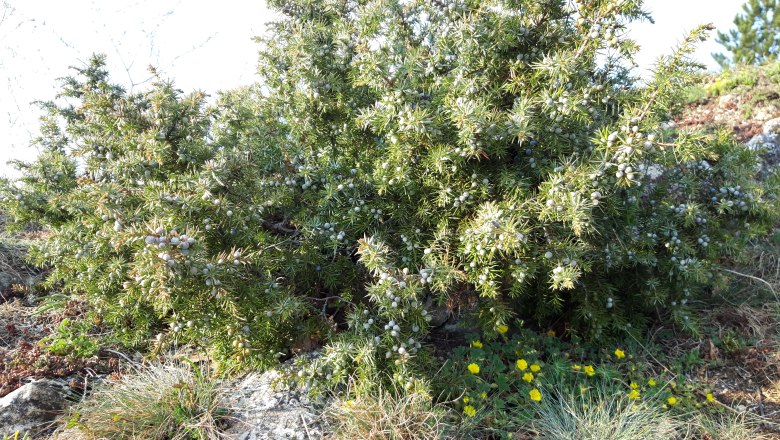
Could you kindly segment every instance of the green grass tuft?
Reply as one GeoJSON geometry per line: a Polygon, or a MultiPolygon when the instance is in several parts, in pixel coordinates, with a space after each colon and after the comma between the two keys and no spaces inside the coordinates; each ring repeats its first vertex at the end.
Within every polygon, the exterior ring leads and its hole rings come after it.
{"type": "Polygon", "coordinates": [[[681,429],[681,423],[660,408],[643,401],[632,400],[624,396],[609,395],[608,391],[601,389],[596,389],[587,394],[559,392],[542,402],[534,426],[540,438],[551,440],[632,440],[636,439],[653,440],[664,440],[676,438],[681,429]]]}

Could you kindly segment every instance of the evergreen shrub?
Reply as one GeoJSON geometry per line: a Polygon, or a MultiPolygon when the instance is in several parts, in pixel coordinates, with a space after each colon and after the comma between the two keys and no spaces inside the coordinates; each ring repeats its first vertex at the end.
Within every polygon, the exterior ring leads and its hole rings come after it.
{"type": "Polygon", "coordinates": [[[65,81],[61,99],[49,105],[38,144],[45,150],[36,163],[21,166],[25,174],[18,185],[5,184],[3,205],[18,221],[38,221],[51,229],[51,237],[34,253],[36,261],[53,266],[50,282],[91,299],[94,321],[108,325],[123,343],[192,342],[212,350],[220,359],[265,364],[296,351],[329,341],[331,348],[316,374],[328,380],[342,380],[355,368],[391,367],[405,380],[408,361],[422,355],[433,301],[472,317],[489,338],[506,331],[517,318],[592,339],[628,331],[642,331],[651,320],[665,319],[690,332],[697,328],[690,301],[719,282],[718,262],[738,255],[752,237],[764,232],[772,220],[774,196],[756,180],[757,156],[727,136],[677,132],[669,115],[700,66],[688,59],[696,42],[705,38],[707,27],[695,29],[672,55],[661,58],[649,83],[639,82],[631,68],[637,46],[625,36],[629,22],[649,18],[639,0],[343,1],[269,1],[282,15],[261,43],[258,85],[224,93],[210,106],[201,92],[184,95],[164,80],[143,93],[129,93],[110,83],[100,57],[65,81]]]}

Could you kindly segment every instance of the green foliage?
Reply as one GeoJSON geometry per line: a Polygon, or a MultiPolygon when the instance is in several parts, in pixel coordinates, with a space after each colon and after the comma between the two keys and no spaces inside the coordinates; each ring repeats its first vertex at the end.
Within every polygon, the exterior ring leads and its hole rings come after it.
{"type": "MultiPolygon", "coordinates": [[[[307,305],[277,280],[288,261],[297,258],[284,242],[269,235],[263,225],[277,220],[259,217],[265,206],[255,176],[261,174],[262,163],[247,161],[246,151],[220,146],[225,140],[218,126],[211,127],[213,112],[204,108],[205,95],[197,92],[184,97],[171,84],[159,81],[147,92],[132,95],[109,83],[102,58],[96,57],[73,78],[66,79],[61,95],[70,99],[61,105],[47,102],[48,116],[43,119],[42,137],[36,141],[45,150],[35,164],[18,164],[25,174],[18,184],[5,186],[7,207],[18,224],[35,221],[51,229],[51,236],[30,253],[35,262],[53,266],[48,283],[72,294],[85,294],[92,306],[87,320],[115,330],[114,339],[125,344],[142,345],[158,332],[157,344],[194,342],[216,351],[220,358],[244,359],[252,351],[257,362],[275,361],[278,352],[288,346],[301,316],[308,313],[307,305]],[[159,332],[167,325],[169,333],[159,332]]],[[[247,115],[234,116],[249,122],[247,115]]]]}
{"type": "Polygon", "coordinates": [[[681,99],[683,103],[687,104],[700,102],[711,96],[719,96],[727,94],[735,94],[745,97],[752,105],[764,102],[768,103],[775,99],[780,90],[777,86],[780,82],[780,62],[775,61],[760,65],[745,65],[735,66],[716,74],[701,75],[695,83],[684,89],[681,99]]]}
{"type": "Polygon", "coordinates": [[[780,62],[775,62],[767,64],[766,74],[772,84],[780,84],[780,62]]]}
{"type": "Polygon", "coordinates": [[[67,318],[62,320],[53,333],[42,340],[42,343],[46,345],[47,349],[54,354],[62,356],[73,356],[81,358],[93,356],[99,351],[99,347],[97,338],[89,334],[89,330],[93,327],[84,321],[73,321],[67,318]]]}
{"type": "Polygon", "coordinates": [[[702,85],[693,85],[685,89],[683,92],[682,100],[684,104],[693,104],[701,102],[706,101],[708,95],[708,91],[702,85]]]}
{"type": "MultiPolygon", "coordinates": [[[[740,112],[744,119],[752,119],[752,115],[760,108],[762,112],[772,107],[774,101],[780,92],[780,62],[775,61],[760,65],[748,65],[732,66],[728,69],[716,74],[704,75],[694,84],[684,90],[680,100],[685,104],[706,104],[708,99],[713,96],[734,95],[739,97],[740,112]]],[[[726,104],[727,107],[733,104],[726,104]]]]}
{"type": "Polygon", "coordinates": [[[748,0],[743,6],[743,13],[737,15],[734,20],[735,29],[731,29],[728,33],[718,32],[717,42],[724,46],[730,53],[730,57],[720,53],[712,55],[721,66],[761,64],[769,60],[774,60],[780,52],[780,11],[778,0],[748,0]]]}
{"type": "Polygon", "coordinates": [[[159,80],[148,92],[129,94],[109,82],[99,57],[64,83],[62,103],[49,103],[38,143],[45,151],[37,163],[20,166],[26,173],[18,185],[4,185],[4,206],[19,222],[36,221],[51,229],[51,238],[32,254],[37,261],[54,267],[48,282],[90,299],[93,322],[114,329],[117,341],[143,345],[156,333],[158,347],[174,342],[201,344],[223,360],[266,365],[295,348],[333,342],[319,370],[302,374],[313,381],[344,379],[359,365],[393,373],[393,380],[416,389],[409,360],[427,362],[423,345],[430,319],[428,303],[437,302],[459,308],[491,335],[517,317],[538,323],[561,322],[570,334],[596,340],[613,333],[639,332],[658,317],[691,332],[698,328],[688,302],[719,281],[718,262],[737,254],[772,222],[774,195],[755,180],[757,156],[723,135],[676,132],[667,116],[700,67],[688,59],[696,43],[706,37],[707,28],[696,28],[673,54],[658,61],[655,78],[645,88],[635,83],[629,66],[638,47],[624,36],[630,22],[648,18],[639,0],[566,2],[557,0],[436,2],[432,1],[272,1],[284,18],[270,26],[274,37],[260,42],[260,86],[227,92],[210,108],[200,92],[184,96],[170,84],[159,80]]]}

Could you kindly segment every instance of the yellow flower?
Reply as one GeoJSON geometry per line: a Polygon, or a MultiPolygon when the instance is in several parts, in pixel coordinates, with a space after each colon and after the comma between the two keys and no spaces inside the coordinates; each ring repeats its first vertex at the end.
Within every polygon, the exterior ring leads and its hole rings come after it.
{"type": "Polygon", "coordinates": [[[580,365],[576,364],[575,365],[574,363],[573,368],[576,371],[580,371],[582,367],[580,365]]]}
{"type": "Polygon", "coordinates": [[[487,393],[483,391],[480,395],[481,399],[486,399],[487,397],[487,393]]]}
{"type": "Polygon", "coordinates": [[[522,378],[523,380],[529,383],[533,380],[534,377],[532,373],[528,372],[524,374],[522,378]]]}
{"type": "Polygon", "coordinates": [[[536,372],[540,371],[541,367],[537,364],[535,364],[535,363],[531,365],[530,368],[532,372],[536,372]]]}
{"type": "Polygon", "coordinates": [[[556,335],[556,334],[555,330],[551,329],[547,331],[547,336],[551,337],[555,337],[556,335]]]}
{"type": "Polygon", "coordinates": [[[594,376],[595,374],[595,370],[593,366],[589,365],[588,365],[584,367],[583,370],[588,376],[594,376]]]}
{"type": "Polygon", "coordinates": [[[639,399],[640,397],[640,392],[636,389],[632,389],[632,390],[628,395],[629,398],[632,399],[639,399]]]}
{"type": "Polygon", "coordinates": [[[476,363],[472,363],[467,366],[469,372],[471,372],[473,374],[478,374],[480,371],[480,367],[476,363]]]}
{"type": "Polygon", "coordinates": [[[671,396],[667,399],[667,403],[672,406],[676,404],[677,403],[677,399],[673,396],[671,396]]]}
{"type": "Polygon", "coordinates": [[[530,389],[529,395],[532,400],[537,402],[542,400],[542,396],[539,390],[535,388],[531,390],[530,389]]]}
{"type": "Polygon", "coordinates": [[[654,379],[649,379],[648,381],[648,385],[652,387],[656,386],[657,383],[656,382],[654,379]]]}
{"type": "Polygon", "coordinates": [[[528,368],[528,364],[526,360],[522,359],[520,359],[516,361],[516,365],[519,370],[522,371],[526,370],[528,368]]]}
{"type": "Polygon", "coordinates": [[[464,403],[468,403],[470,400],[470,398],[466,396],[466,397],[463,398],[463,401],[464,403]]]}
{"type": "Polygon", "coordinates": [[[510,328],[506,325],[501,324],[503,325],[498,325],[496,329],[498,333],[502,334],[502,335],[506,333],[509,329],[510,328]]]}
{"type": "Polygon", "coordinates": [[[625,352],[622,350],[618,348],[619,349],[616,349],[614,353],[617,358],[619,359],[623,359],[625,356],[625,352]]]}
{"type": "Polygon", "coordinates": [[[464,407],[464,412],[467,416],[472,417],[476,414],[476,410],[473,406],[469,405],[468,405],[464,407]]]}
{"type": "Polygon", "coordinates": [[[712,393],[707,393],[706,398],[707,401],[710,402],[714,402],[715,400],[715,399],[712,393]]]}
{"type": "Polygon", "coordinates": [[[483,343],[482,345],[481,341],[477,340],[478,341],[473,341],[471,345],[475,348],[483,348],[483,343]]]}
{"type": "Polygon", "coordinates": [[[635,382],[631,382],[630,384],[630,388],[634,390],[638,389],[639,387],[639,385],[635,382]]]}

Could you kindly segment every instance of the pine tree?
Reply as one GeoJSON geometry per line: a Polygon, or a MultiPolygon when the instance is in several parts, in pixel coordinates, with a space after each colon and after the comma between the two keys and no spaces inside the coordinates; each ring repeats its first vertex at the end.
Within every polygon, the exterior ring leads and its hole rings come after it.
{"type": "Polygon", "coordinates": [[[778,0],[749,0],[743,7],[743,13],[737,15],[734,20],[735,28],[726,33],[718,31],[717,42],[724,46],[730,53],[730,57],[720,53],[712,55],[723,68],[733,64],[761,64],[769,60],[776,59],[780,49],[780,17],[778,5],[778,0]]]}

